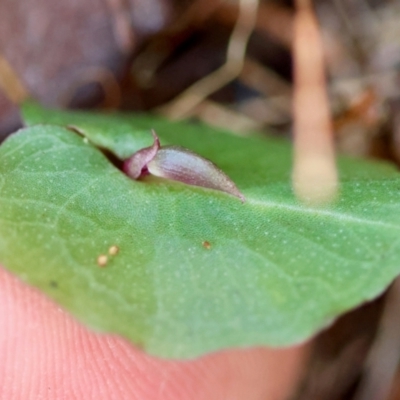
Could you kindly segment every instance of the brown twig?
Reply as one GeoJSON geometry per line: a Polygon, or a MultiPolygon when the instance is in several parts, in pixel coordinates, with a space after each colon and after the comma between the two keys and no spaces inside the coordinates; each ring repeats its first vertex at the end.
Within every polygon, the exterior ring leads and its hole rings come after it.
{"type": "Polygon", "coordinates": [[[134,35],[132,24],[130,19],[130,15],[128,7],[125,1],[121,0],[106,0],[106,5],[107,5],[111,15],[113,34],[119,48],[123,53],[128,54],[131,52],[135,44],[134,35]]]}
{"type": "Polygon", "coordinates": [[[210,1],[208,0],[195,0],[179,16],[174,22],[163,30],[162,34],[155,37],[134,60],[131,67],[132,74],[137,85],[142,88],[151,87],[157,71],[166,59],[170,56],[173,51],[187,36],[183,33],[191,26],[199,26],[211,16],[221,5],[221,0],[210,1]],[[168,40],[172,36],[174,40],[168,40]]]}
{"type": "Polygon", "coordinates": [[[0,54],[0,88],[11,101],[16,104],[19,104],[29,97],[29,93],[26,87],[23,83],[18,76],[15,71],[6,59],[0,54]]]}
{"type": "Polygon", "coordinates": [[[288,98],[292,96],[292,90],[290,84],[272,70],[253,59],[247,57],[244,61],[243,69],[240,75],[240,81],[244,83],[248,86],[262,93],[266,96],[287,96],[288,98]]]}
{"type": "Polygon", "coordinates": [[[194,84],[180,94],[177,98],[158,109],[163,114],[167,115],[170,119],[180,119],[189,116],[193,109],[201,103],[205,98],[237,77],[243,68],[244,58],[249,37],[254,28],[256,19],[259,0],[239,0],[240,10],[239,15],[228,44],[226,62],[218,69],[194,84]]]}
{"type": "Polygon", "coordinates": [[[239,106],[239,110],[254,120],[261,124],[270,125],[277,125],[290,122],[292,118],[292,90],[288,82],[287,82],[275,72],[255,60],[246,57],[243,68],[239,78],[240,82],[264,95],[259,97],[249,99],[243,102],[239,106]]]}
{"type": "Polygon", "coordinates": [[[294,59],[294,75],[295,79],[294,96],[294,165],[292,178],[294,190],[299,199],[309,204],[321,204],[329,202],[335,198],[338,188],[338,181],[336,169],[331,117],[326,89],[326,82],[324,69],[323,50],[321,36],[310,0],[296,0],[297,10],[295,18],[295,32],[293,53],[294,59]]]}
{"type": "Polygon", "coordinates": [[[208,124],[229,130],[242,136],[249,132],[259,130],[261,129],[262,124],[250,117],[236,110],[232,110],[217,103],[209,100],[204,100],[196,110],[196,117],[208,124]]]}
{"type": "MultiPolygon", "coordinates": [[[[261,2],[258,7],[258,11],[254,29],[271,36],[284,46],[288,48],[292,47],[293,33],[293,13],[290,8],[282,5],[271,2],[261,2]]],[[[215,14],[215,18],[222,24],[230,26],[234,24],[237,19],[238,9],[236,5],[229,2],[224,2],[215,14]]]]}
{"type": "Polygon", "coordinates": [[[377,337],[371,348],[365,365],[364,372],[355,400],[373,400],[378,399],[383,400],[387,399],[390,393],[393,379],[398,366],[400,353],[400,278],[397,278],[388,293],[377,337]]]}

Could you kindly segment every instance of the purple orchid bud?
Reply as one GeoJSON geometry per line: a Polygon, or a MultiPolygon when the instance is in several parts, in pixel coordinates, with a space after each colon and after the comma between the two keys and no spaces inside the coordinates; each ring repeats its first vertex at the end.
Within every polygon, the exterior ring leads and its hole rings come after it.
{"type": "Polygon", "coordinates": [[[152,134],[154,139],[153,145],[142,149],[136,152],[124,162],[123,170],[127,175],[135,180],[144,175],[148,174],[147,164],[155,157],[157,153],[160,148],[160,144],[159,139],[154,130],[152,130],[152,134]]]}
{"type": "Polygon", "coordinates": [[[231,179],[212,162],[187,149],[177,146],[160,146],[159,140],[153,129],[154,142],[152,146],[142,149],[132,155],[124,164],[124,170],[132,179],[137,179],[145,174],[149,173],[155,176],[178,181],[190,185],[198,186],[217,190],[225,192],[239,198],[244,202],[245,198],[231,179]]]}

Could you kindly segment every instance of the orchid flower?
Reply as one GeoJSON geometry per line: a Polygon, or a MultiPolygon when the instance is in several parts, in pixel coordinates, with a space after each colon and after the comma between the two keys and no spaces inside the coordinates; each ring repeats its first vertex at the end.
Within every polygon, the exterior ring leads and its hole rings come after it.
{"type": "Polygon", "coordinates": [[[181,182],[190,185],[198,186],[212,189],[222,191],[239,198],[244,202],[245,198],[231,179],[213,163],[209,160],[185,148],[178,146],[160,146],[160,142],[158,137],[154,130],[152,130],[154,141],[152,145],[136,152],[125,161],[123,168],[125,173],[130,177],[134,179],[138,179],[143,176],[149,174],[159,177],[181,182]]]}

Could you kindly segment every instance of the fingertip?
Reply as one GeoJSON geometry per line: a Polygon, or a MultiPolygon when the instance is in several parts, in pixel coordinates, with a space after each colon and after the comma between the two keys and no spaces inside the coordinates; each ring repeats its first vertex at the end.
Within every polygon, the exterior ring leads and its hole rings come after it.
{"type": "Polygon", "coordinates": [[[276,350],[260,348],[221,351],[194,360],[178,361],[161,359],[146,354],[119,337],[96,333],[89,330],[36,290],[22,283],[9,273],[0,268],[0,352],[2,359],[0,366],[0,398],[11,400],[46,398],[57,399],[151,399],[174,400],[184,399],[199,400],[243,399],[250,400],[283,400],[289,395],[297,380],[306,351],[304,347],[276,350]]]}

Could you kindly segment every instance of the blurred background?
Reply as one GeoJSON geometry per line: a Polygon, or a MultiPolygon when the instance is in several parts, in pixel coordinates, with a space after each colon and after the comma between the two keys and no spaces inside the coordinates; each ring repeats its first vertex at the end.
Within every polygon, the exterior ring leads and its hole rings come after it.
{"type": "MultiPolygon", "coordinates": [[[[211,73],[225,62],[229,40],[241,41],[240,33],[233,39],[232,34],[240,13],[254,6],[254,1],[238,0],[73,0],[67,2],[50,0],[0,0],[0,75],[7,81],[5,70],[11,67],[31,96],[48,106],[112,110],[155,111],[176,98],[186,89],[211,73]]],[[[323,38],[329,92],[337,146],[341,152],[389,158],[398,162],[400,158],[400,134],[398,126],[400,99],[400,2],[396,0],[315,0],[314,5],[323,38]]],[[[201,103],[186,114],[219,126],[226,126],[243,134],[251,130],[268,130],[288,136],[291,127],[292,63],[291,51],[295,8],[291,0],[259,0],[256,18],[246,24],[251,33],[242,68],[236,78],[227,83],[221,81],[201,103]]],[[[4,93],[0,92],[0,134],[3,138],[20,124],[17,109],[4,93]]],[[[11,92],[19,89],[8,87],[11,92]]]]}
{"type": "MultiPolygon", "coordinates": [[[[296,8],[292,0],[42,0],[0,0],[0,141],[21,126],[17,103],[28,94],[46,106],[78,109],[148,111],[174,118],[190,117],[233,130],[242,136],[256,130],[287,137],[292,137],[292,95],[294,90],[292,49],[296,8]],[[226,62],[224,73],[212,75],[226,62]],[[182,109],[182,104],[189,104],[192,98],[198,99],[189,107],[182,109]],[[241,55],[247,44],[247,51],[241,55]]],[[[339,152],[358,156],[380,158],[400,164],[400,0],[314,0],[313,5],[322,38],[335,144],[339,152]]],[[[314,340],[309,363],[305,368],[303,383],[294,399],[353,399],[365,375],[371,349],[382,326],[382,311],[387,303],[385,296],[349,314],[314,340]]],[[[396,379],[389,399],[400,399],[400,380],[396,379]]],[[[394,354],[398,359],[398,354],[392,344],[394,354]]]]}

